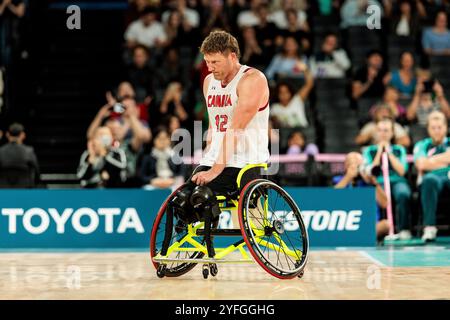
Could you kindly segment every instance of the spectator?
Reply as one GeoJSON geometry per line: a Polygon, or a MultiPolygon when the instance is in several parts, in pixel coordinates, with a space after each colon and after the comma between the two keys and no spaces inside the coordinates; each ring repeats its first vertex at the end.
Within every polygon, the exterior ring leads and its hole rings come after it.
{"type": "Polygon", "coordinates": [[[440,83],[434,80],[423,83],[418,83],[416,87],[416,93],[407,111],[407,119],[412,122],[412,121],[417,120],[418,125],[423,128],[427,128],[428,119],[429,115],[434,111],[440,110],[448,118],[450,118],[450,106],[448,101],[445,96],[444,91],[440,83]]]}
{"type": "Polygon", "coordinates": [[[307,127],[309,124],[306,116],[305,107],[305,103],[314,85],[314,81],[312,76],[306,65],[300,62],[298,68],[304,72],[306,81],[304,85],[295,94],[289,84],[283,82],[278,84],[276,89],[278,101],[271,106],[271,115],[276,127],[281,128],[307,127]]]}
{"type": "Polygon", "coordinates": [[[414,68],[414,57],[412,53],[408,51],[406,51],[401,54],[400,59],[400,64],[399,69],[396,70],[387,74],[384,80],[384,82],[397,89],[403,98],[410,98],[413,96],[417,83],[417,79],[416,72],[414,68]]]}
{"type": "Polygon", "coordinates": [[[308,155],[315,155],[319,153],[319,150],[316,144],[312,143],[307,143],[306,137],[305,136],[302,131],[298,130],[294,130],[289,134],[287,144],[288,142],[288,148],[285,154],[292,155],[304,153],[308,155]]]}
{"type": "Polygon", "coordinates": [[[165,33],[163,25],[157,20],[156,9],[152,7],[146,7],[143,11],[139,19],[131,23],[125,32],[125,39],[126,39],[128,48],[132,49],[139,44],[143,45],[150,49],[158,47],[165,47],[167,40],[167,36],[165,33]]]}
{"type": "Polygon", "coordinates": [[[5,188],[34,188],[39,180],[39,167],[37,158],[33,148],[23,143],[26,137],[25,129],[20,123],[14,123],[9,126],[6,135],[8,142],[0,148],[0,187],[5,188]]]}
{"type": "Polygon", "coordinates": [[[262,2],[261,0],[251,0],[250,3],[250,10],[246,10],[242,11],[238,14],[237,20],[237,24],[239,28],[248,27],[253,27],[259,24],[260,22],[258,13],[258,9],[262,2]]]}
{"type": "Polygon", "coordinates": [[[215,29],[219,29],[227,31],[231,30],[230,22],[227,16],[223,14],[223,2],[219,0],[215,0],[210,2],[209,8],[206,11],[205,20],[206,22],[201,34],[205,37],[211,32],[215,29]]]}
{"type": "Polygon", "coordinates": [[[264,65],[263,51],[257,41],[255,31],[253,27],[244,27],[242,30],[242,56],[241,60],[243,64],[255,66],[259,69],[262,69],[264,65]]]}
{"type": "Polygon", "coordinates": [[[274,53],[275,46],[281,46],[283,42],[283,39],[280,35],[281,33],[274,23],[268,21],[269,9],[267,4],[263,4],[258,7],[259,24],[254,27],[256,32],[256,36],[259,44],[263,50],[265,57],[265,59],[267,66],[274,53]]]}
{"type": "Polygon", "coordinates": [[[131,186],[136,183],[136,172],[138,156],[141,151],[143,145],[150,142],[151,138],[151,133],[147,123],[139,119],[139,110],[136,105],[135,100],[127,97],[120,104],[116,104],[114,99],[109,99],[108,103],[100,109],[96,116],[90,125],[87,134],[87,139],[92,139],[97,128],[103,125],[110,129],[113,137],[113,146],[121,149],[125,152],[127,163],[127,184],[131,186]]]}
{"type": "Polygon", "coordinates": [[[299,47],[297,41],[292,37],[287,37],[284,42],[283,52],[274,56],[268,67],[265,72],[268,79],[273,81],[277,76],[288,77],[298,77],[302,75],[301,70],[297,69],[300,61],[306,62],[306,57],[300,58],[299,53],[299,47]]]}
{"type": "Polygon", "coordinates": [[[402,146],[395,144],[391,145],[394,135],[394,123],[391,119],[385,118],[377,123],[377,134],[379,139],[377,144],[369,146],[364,150],[363,155],[369,176],[374,176],[380,185],[384,185],[384,180],[381,168],[382,164],[382,153],[387,152],[389,164],[389,173],[390,187],[395,206],[395,211],[397,218],[396,228],[400,231],[392,238],[397,239],[406,240],[411,239],[410,225],[411,207],[410,209],[411,190],[405,175],[408,169],[408,165],[406,157],[406,149],[402,146]]]}
{"type": "Polygon", "coordinates": [[[156,86],[158,90],[166,89],[168,85],[172,82],[176,81],[180,81],[184,83],[188,83],[188,74],[186,70],[185,66],[183,66],[180,60],[180,54],[177,47],[169,46],[164,51],[164,59],[160,65],[156,73],[157,77],[156,82],[156,86]]]}
{"type": "Polygon", "coordinates": [[[353,79],[352,86],[352,95],[353,99],[357,100],[361,98],[378,98],[382,96],[385,89],[384,78],[386,74],[386,70],[384,66],[384,60],[380,52],[376,50],[372,50],[367,54],[367,58],[366,65],[357,70],[353,79]]]}
{"type": "Polygon", "coordinates": [[[445,11],[440,11],[436,16],[435,23],[434,27],[427,28],[423,33],[422,42],[423,47],[426,54],[431,55],[443,55],[447,56],[450,55],[450,32],[447,27],[447,15],[445,11]]]}
{"type": "Polygon", "coordinates": [[[128,80],[136,90],[136,100],[140,103],[144,102],[146,98],[154,96],[154,88],[153,77],[154,71],[149,62],[150,57],[150,53],[146,47],[141,45],[137,45],[133,50],[133,60],[132,64],[128,67],[127,74],[127,78],[128,80]]]}
{"type": "Polygon", "coordinates": [[[189,115],[187,113],[182,100],[183,86],[178,82],[174,82],[170,83],[165,93],[162,101],[160,107],[160,111],[161,115],[165,115],[169,114],[177,116],[182,123],[187,120],[189,115]]]}
{"type": "Polygon", "coordinates": [[[19,29],[20,21],[25,15],[27,6],[25,0],[0,0],[0,66],[7,66],[10,64],[11,54],[14,50],[19,47],[20,34],[19,29]]]}
{"type": "Polygon", "coordinates": [[[351,64],[346,52],[344,49],[338,47],[338,39],[335,33],[331,33],[326,36],[321,47],[321,51],[313,56],[313,57],[310,61],[311,70],[315,78],[345,78],[346,72],[350,68],[351,64]]]}
{"type": "Polygon", "coordinates": [[[180,119],[175,115],[167,115],[162,122],[169,133],[170,136],[172,136],[176,130],[180,129],[181,128],[180,119]]]}
{"type": "Polygon", "coordinates": [[[180,15],[179,19],[183,22],[183,27],[186,32],[194,28],[198,28],[200,24],[200,18],[199,13],[195,10],[187,6],[187,0],[174,0],[168,5],[171,7],[171,11],[165,11],[162,16],[162,23],[166,24],[170,21],[170,17],[175,11],[180,15]]]}
{"type": "Polygon", "coordinates": [[[387,219],[382,216],[381,209],[385,209],[387,205],[387,197],[385,192],[375,177],[366,174],[363,169],[364,161],[363,156],[357,152],[351,152],[346,156],[345,163],[345,174],[333,178],[334,188],[339,189],[357,187],[375,186],[376,190],[377,216],[376,232],[378,240],[389,234],[389,225],[387,219]]]}
{"type": "MultiPolygon", "coordinates": [[[[129,82],[124,81],[119,84],[116,93],[114,97],[111,92],[108,92],[106,96],[109,104],[113,106],[117,103],[129,98],[135,100],[136,98],[136,94],[133,85],[129,82]]],[[[149,115],[148,112],[148,107],[152,100],[152,96],[148,96],[144,98],[143,102],[137,103],[136,105],[138,109],[139,120],[140,119],[145,122],[148,122],[149,115]]]]}
{"type": "Polygon", "coordinates": [[[423,7],[420,2],[421,1],[416,1],[416,6],[412,7],[412,2],[409,0],[401,0],[397,2],[398,12],[393,18],[392,20],[392,33],[398,36],[407,37],[415,37],[418,33],[418,28],[420,25],[419,17],[424,17],[426,14],[423,7]]]}
{"type": "Polygon", "coordinates": [[[171,188],[173,189],[182,184],[184,180],[184,170],[182,162],[182,159],[176,157],[171,147],[171,141],[169,133],[166,129],[160,127],[154,135],[153,146],[150,154],[144,157],[140,172],[140,177],[143,183],[154,188],[171,188]]]}
{"type": "Polygon", "coordinates": [[[391,112],[390,113],[394,120],[398,122],[403,123],[406,117],[406,108],[399,103],[399,94],[396,88],[392,87],[387,87],[383,96],[382,102],[377,104],[371,108],[370,113],[373,115],[378,106],[389,108],[391,112]]]}
{"type": "Polygon", "coordinates": [[[288,29],[289,21],[288,12],[293,9],[298,14],[296,19],[298,26],[302,30],[309,33],[309,26],[307,20],[307,13],[299,8],[296,8],[295,4],[293,0],[282,0],[282,8],[273,12],[269,17],[269,21],[273,22],[280,29],[288,29]]]}
{"type": "Polygon", "coordinates": [[[345,0],[345,1],[341,8],[341,28],[344,29],[353,26],[367,27],[367,22],[370,16],[368,12],[367,13],[367,8],[372,5],[377,5],[380,9],[381,13],[383,13],[383,8],[379,1],[375,0],[345,0]]]}
{"type": "Polygon", "coordinates": [[[129,3],[129,7],[126,13],[126,26],[129,26],[129,24],[138,19],[146,8],[151,5],[151,1],[149,0],[130,0],[129,3]]]}
{"type": "MultiPolygon", "coordinates": [[[[377,106],[373,113],[373,120],[365,125],[363,126],[355,140],[356,145],[365,145],[369,143],[374,144],[380,143],[379,142],[377,127],[377,123],[383,119],[387,118],[394,119],[391,109],[385,106],[377,106]]],[[[394,125],[394,136],[393,134],[395,144],[397,144],[407,148],[411,143],[410,139],[405,129],[399,124],[395,122],[394,125]]]]}
{"type": "Polygon", "coordinates": [[[447,120],[444,114],[439,111],[433,111],[428,118],[428,128],[429,138],[419,141],[414,148],[414,157],[415,165],[418,171],[420,190],[420,195],[423,217],[424,230],[422,240],[427,241],[434,241],[437,235],[436,220],[436,214],[439,197],[445,189],[450,190],[450,140],[447,136],[447,120]]]}
{"type": "Polygon", "coordinates": [[[93,137],[89,139],[87,145],[87,150],[82,154],[77,172],[77,176],[81,181],[81,186],[85,188],[117,188],[123,186],[127,177],[126,171],[127,165],[127,161],[125,153],[122,149],[114,147],[112,133],[108,127],[99,127],[94,130],[93,137]]]}
{"type": "MultiPolygon", "coordinates": [[[[168,16],[164,24],[165,31],[168,39],[166,44],[177,47],[184,47],[188,48],[192,47],[197,44],[194,40],[198,38],[197,31],[198,29],[191,24],[183,14],[179,11],[175,11],[167,12],[168,16]]],[[[195,25],[198,26],[198,23],[195,25]]],[[[192,11],[196,12],[195,10],[192,11]]]]}
{"type": "Polygon", "coordinates": [[[285,37],[292,37],[296,39],[300,45],[302,52],[304,52],[309,56],[311,48],[310,40],[310,36],[309,32],[305,31],[302,27],[298,22],[297,10],[293,9],[287,9],[285,13],[287,20],[287,25],[285,29],[283,29],[281,34],[285,37]]]}

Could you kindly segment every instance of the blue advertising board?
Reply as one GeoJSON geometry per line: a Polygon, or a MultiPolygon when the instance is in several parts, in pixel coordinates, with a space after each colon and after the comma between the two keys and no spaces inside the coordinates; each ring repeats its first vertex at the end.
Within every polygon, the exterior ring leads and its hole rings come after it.
{"type": "MultiPolygon", "coordinates": [[[[134,190],[0,190],[0,248],[147,248],[153,221],[164,199],[170,194],[170,190],[134,190]]],[[[337,190],[329,188],[286,188],[300,208],[309,232],[311,247],[348,246],[375,246],[375,230],[376,216],[375,193],[373,188],[337,190]]],[[[231,220],[224,213],[221,218],[221,227],[230,227],[231,220]]],[[[219,247],[227,243],[225,239],[216,236],[215,244],[219,247]]]]}

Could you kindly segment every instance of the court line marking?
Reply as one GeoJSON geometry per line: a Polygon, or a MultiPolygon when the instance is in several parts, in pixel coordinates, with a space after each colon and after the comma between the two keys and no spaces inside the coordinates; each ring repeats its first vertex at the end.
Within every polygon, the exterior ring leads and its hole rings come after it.
{"type": "Polygon", "coordinates": [[[384,267],[388,267],[388,266],[384,264],[380,261],[373,257],[367,252],[365,251],[358,251],[359,255],[360,254],[371,261],[379,266],[384,267]]]}

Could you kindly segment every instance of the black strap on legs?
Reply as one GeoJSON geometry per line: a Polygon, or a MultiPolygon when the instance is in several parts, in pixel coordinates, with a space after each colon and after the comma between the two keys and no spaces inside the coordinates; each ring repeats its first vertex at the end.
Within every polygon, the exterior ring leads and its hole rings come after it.
{"type": "Polygon", "coordinates": [[[167,206],[166,215],[167,216],[166,221],[165,231],[164,238],[162,246],[161,253],[162,256],[166,256],[168,249],[172,236],[173,225],[174,211],[173,205],[169,203],[167,206]]]}
{"type": "Polygon", "coordinates": [[[205,229],[204,227],[205,233],[205,240],[207,248],[209,258],[213,258],[215,255],[215,251],[212,243],[211,234],[211,228],[212,216],[211,211],[209,207],[207,207],[203,210],[203,214],[205,223],[205,229]]]}

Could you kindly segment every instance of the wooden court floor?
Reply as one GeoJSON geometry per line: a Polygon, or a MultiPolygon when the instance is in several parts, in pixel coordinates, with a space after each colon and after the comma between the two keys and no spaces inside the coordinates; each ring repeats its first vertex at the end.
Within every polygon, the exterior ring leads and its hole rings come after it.
{"type": "Polygon", "coordinates": [[[303,279],[287,280],[279,280],[268,275],[257,265],[219,265],[219,273],[216,278],[203,280],[199,266],[183,277],[158,279],[146,252],[118,252],[110,253],[98,252],[58,253],[0,253],[0,299],[242,299],[387,299],[450,299],[450,267],[388,267],[378,262],[362,251],[312,251],[303,279]]]}

